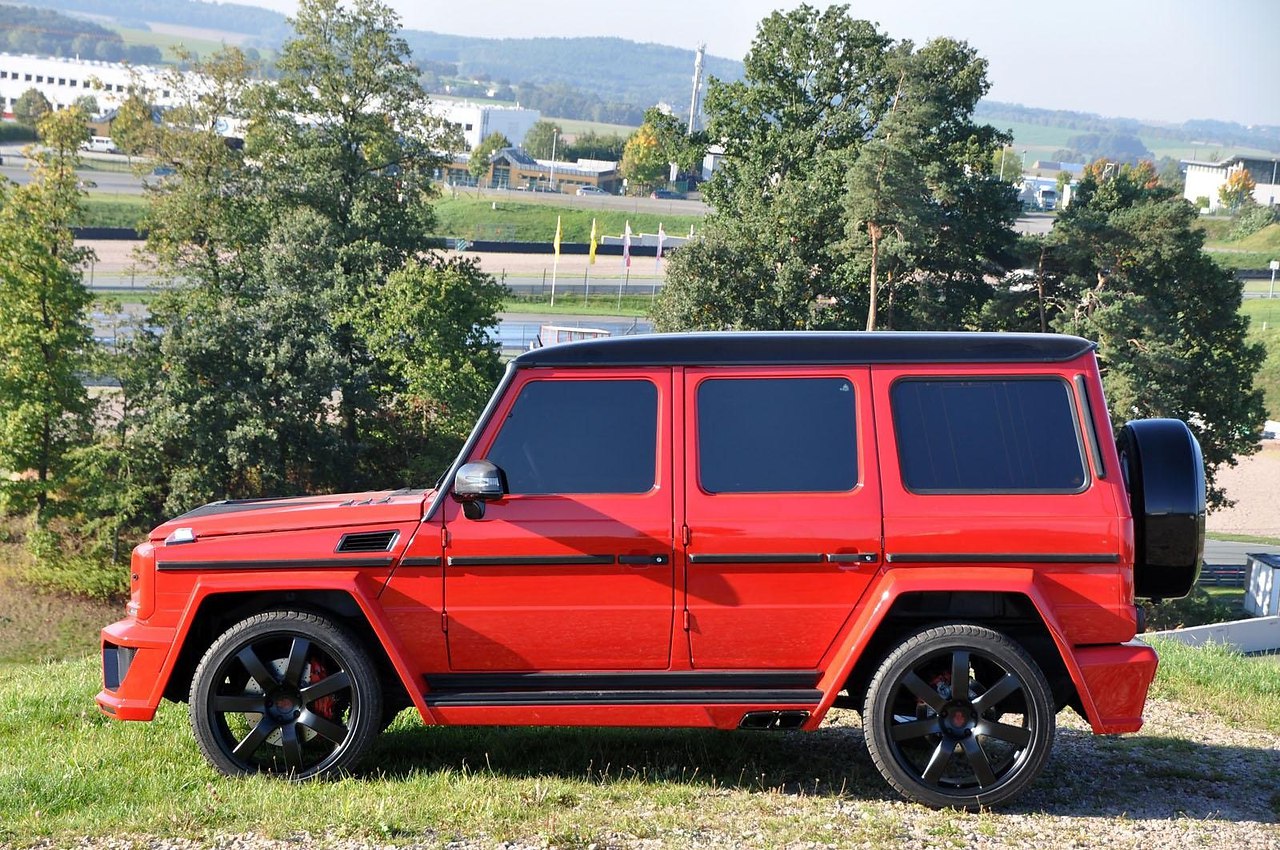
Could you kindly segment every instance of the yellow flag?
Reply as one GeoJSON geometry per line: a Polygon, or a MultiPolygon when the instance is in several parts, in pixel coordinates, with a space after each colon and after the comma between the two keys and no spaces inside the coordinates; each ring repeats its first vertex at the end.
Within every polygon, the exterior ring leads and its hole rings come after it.
{"type": "Polygon", "coordinates": [[[590,265],[596,263],[597,236],[597,230],[596,219],[593,218],[590,236],[589,261],[590,265]]]}
{"type": "Polygon", "coordinates": [[[557,227],[554,240],[554,253],[557,258],[560,256],[561,248],[561,218],[558,214],[557,219],[557,227]]]}

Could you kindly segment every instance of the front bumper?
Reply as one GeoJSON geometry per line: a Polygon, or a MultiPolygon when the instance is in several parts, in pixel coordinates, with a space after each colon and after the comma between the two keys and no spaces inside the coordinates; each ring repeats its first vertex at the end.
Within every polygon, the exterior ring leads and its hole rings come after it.
{"type": "Polygon", "coordinates": [[[164,690],[163,671],[174,641],[174,629],[142,625],[130,617],[102,629],[101,646],[103,670],[103,689],[96,695],[96,702],[103,713],[116,719],[149,721],[154,717],[164,690]]]}

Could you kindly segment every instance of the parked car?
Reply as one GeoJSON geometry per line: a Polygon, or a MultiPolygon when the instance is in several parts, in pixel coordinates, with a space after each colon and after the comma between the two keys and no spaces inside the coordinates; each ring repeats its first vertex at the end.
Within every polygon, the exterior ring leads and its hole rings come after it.
{"type": "Polygon", "coordinates": [[[650,198],[655,199],[664,199],[668,200],[685,199],[685,195],[676,191],[665,189],[656,189],[650,193],[650,198]]]}
{"type": "Polygon", "coordinates": [[[608,193],[602,189],[596,186],[582,186],[577,189],[576,195],[580,196],[597,195],[607,195],[608,193]]]}
{"type": "Polygon", "coordinates": [[[427,724],[685,726],[745,730],[816,729],[833,705],[860,710],[870,757],[887,782],[907,798],[935,806],[982,807],[1009,801],[1036,779],[1050,755],[1057,711],[1070,706],[1100,735],[1137,731],[1158,658],[1150,647],[1129,641],[1144,628],[1137,597],[1179,598],[1196,582],[1203,544],[1205,483],[1199,447],[1184,422],[1165,419],[1130,421],[1113,441],[1094,343],[1068,335],[851,333],[723,333],[608,338],[543,347],[516,357],[439,489],[212,502],[165,523],[133,551],[127,617],[103,630],[101,710],[119,720],[152,720],[162,698],[188,702],[195,737],[207,761],[226,775],[272,773],[299,780],[353,769],[397,711],[413,705],[427,724]]]}

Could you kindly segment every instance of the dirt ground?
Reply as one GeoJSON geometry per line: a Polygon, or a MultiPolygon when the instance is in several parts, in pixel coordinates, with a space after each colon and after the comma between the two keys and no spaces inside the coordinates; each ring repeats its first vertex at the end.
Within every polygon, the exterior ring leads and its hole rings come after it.
{"type": "MultiPolygon", "coordinates": [[[[552,254],[528,254],[467,252],[462,256],[478,258],[483,270],[495,275],[503,274],[525,276],[545,274],[551,275],[555,259],[552,254]]],[[[93,249],[97,257],[95,267],[98,272],[123,272],[133,269],[141,271],[146,263],[134,252],[142,243],[128,240],[78,240],[77,245],[93,249]]],[[[595,265],[589,267],[592,279],[623,277],[626,273],[621,257],[600,255],[595,265]]],[[[566,281],[579,278],[588,267],[588,258],[584,255],[565,255],[561,257],[557,269],[559,276],[566,281]]],[[[631,280],[646,280],[661,276],[655,271],[656,265],[652,257],[634,258],[630,276],[631,280]]]]}
{"type": "Polygon", "coordinates": [[[1239,459],[1237,467],[1220,469],[1217,482],[1225,488],[1228,497],[1236,502],[1233,507],[1212,512],[1208,516],[1206,526],[1208,531],[1276,537],[1280,537],[1280,440],[1267,440],[1260,451],[1250,456],[1239,459]]]}

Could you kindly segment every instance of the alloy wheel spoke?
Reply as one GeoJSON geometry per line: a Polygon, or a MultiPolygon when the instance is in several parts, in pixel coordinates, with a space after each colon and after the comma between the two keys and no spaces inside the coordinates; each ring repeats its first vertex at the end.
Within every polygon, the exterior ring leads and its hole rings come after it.
{"type": "Polygon", "coordinates": [[[913,694],[936,712],[941,714],[946,702],[938,692],[917,675],[914,671],[910,671],[902,678],[902,684],[913,694]]]}
{"type": "Polygon", "coordinates": [[[975,734],[994,738],[1012,744],[1017,747],[1024,748],[1031,742],[1032,734],[1030,729],[992,721],[981,721],[974,729],[975,734]]]}
{"type": "Polygon", "coordinates": [[[944,738],[935,749],[922,775],[922,779],[927,783],[936,784],[938,780],[949,763],[956,747],[954,741],[944,738]]]}
{"type": "Polygon", "coordinates": [[[213,710],[220,713],[262,713],[264,709],[264,698],[260,695],[216,695],[213,700],[213,710]]]}
{"type": "Polygon", "coordinates": [[[891,727],[891,736],[896,741],[903,741],[940,733],[939,719],[935,717],[896,724],[891,727]]]}
{"type": "Polygon", "coordinates": [[[237,654],[237,658],[263,691],[268,691],[272,686],[280,684],[274,674],[261,660],[252,646],[247,646],[237,654]]]}
{"type": "Polygon", "coordinates": [[[977,713],[981,714],[992,708],[1022,688],[1022,684],[1019,678],[1012,673],[1008,673],[993,686],[974,700],[973,705],[977,713]]]}
{"type": "Polygon", "coordinates": [[[303,757],[302,748],[298,733],[297,723],[286,723],[281,726],[281,741],[286,764],[293,771],[300,771],[303,767],[303,757]]]}
{"type": "Polygon", "coordinates": [[[235,746],[233,753],[237,758],[244,759],[251,757],[273,731],[277,728],[277,724],[268,717],[264,715],[252,731],[235,746]]]}
{"type": "Polygon", "coordinates": [[[296,724],[305,726],[313,730],[318,734],[336,744],[341,744],[346,738],[348,731],[347,727],[323,717],[309,710],[304,710],[296,720],[296,724]]]}
{"type": "Polygon", "coordinates": [[[311,642],[304,637],[294,637],[283,676],[283,683],[294,688],[300,687],[307,657],[311,647],[311,642]]]}
{"type": "Polygon", "coordinates": [[[351,686],[350,679],[346,671],[340,671],[301,689],[301,696],[304,704],[308,704],[323,697],[328,696],[351,686]]]}
{"type": "Polygon", "coordinates": [[[996,778],[989,761],[975,735],[970,735],[962,739],[961,743],[969,764],[972,769],[981,787],[986,787],[995,783],[996,778]]]}
{"type": "Polygon", "coordinates": [[[951,685],[952,698],[960,700],[968,699],[970,684],[969,668],[970,664],[970,653],[966,650],[955,650],[952,656],[951,685]]]}

